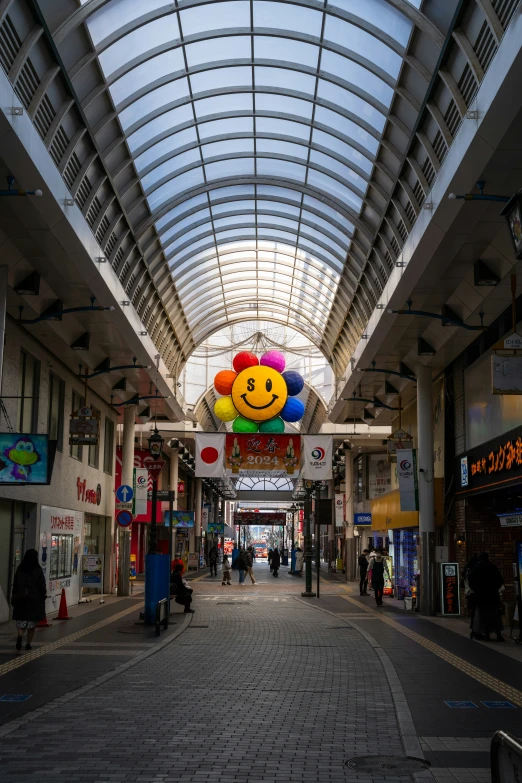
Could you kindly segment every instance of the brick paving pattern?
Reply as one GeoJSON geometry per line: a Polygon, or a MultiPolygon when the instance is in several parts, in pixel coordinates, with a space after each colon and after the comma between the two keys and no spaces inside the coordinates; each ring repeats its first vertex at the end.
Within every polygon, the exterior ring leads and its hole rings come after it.
{"type": "MultiPolygon", "coordinates": [[[[289,781],[393,781],[410,779],[405,777],[359,774],[344,765],[352,756],[375,754],[403,755],[392,696],[382,663],[370,643],[356,630],[291,598],[287,602],[264,599],[228,603],[221,595],[217,601],[196,600],[192,625],[177,639],[152,656],[97,687],[27,723],[0,740],[0,761],[5,779],[17,783],[69,780],[79,783],[201,781],[249,783],[270,783],[279,778],[289,781]]],[[[200,592],[207,580],[197,583],[200,592]]]]}

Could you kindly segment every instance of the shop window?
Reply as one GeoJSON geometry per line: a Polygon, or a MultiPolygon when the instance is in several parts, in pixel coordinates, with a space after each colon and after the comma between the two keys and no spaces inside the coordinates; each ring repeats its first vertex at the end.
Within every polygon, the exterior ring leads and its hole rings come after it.
{"type": "Polygon", "coordinates": [[[57,534],[51,536],[50,571],[50,579],[60,579],[70,577],[72,573],[73,535],[65,534],[57,534]]]}
{"type": "Polygon", "coordinates": [[[40,362],[35,359],[29,354],[23,351],[21,351],[21,359],[19,381],[19,409],[18,426],[19,432],[32,433],[36,433],[38,425],[38,395],[40,376],[40,362]]]}
{"type": "MultiPolygon", "coordinates": [[[[77,392],[73,390],[72,397],[72,408],[71,413],[76,412],[79,408],[83,406],[84,401],[81,395],[77,392]]],[[[70,445],[70,456],[82,462],[83,452],[83,447],[80,445],[70,445]]]]}
{"type": "Polygon", "coordinates": [[[49,402],[48,425],[48,431],[49,439],[57,441],[57,451],[63,451],[64,412],[65,399],[65,382],[50,372],[49,379],[49,402]]]}
{"type": "Polygon", "coordinates": [[[105,418],[104,439],[104,448],[103,469],[105,473],[112,475],[113,470],[114,444],[114,423],[107,417],[105,418]]]}
{"type": "MultiPolygon", "coordinates": [[[[88,464],[92,467],[98,469],[99,467],[99,439],[98,444],[94,446],[88,446],[88,464]]],[[[94,415],[100,416],[100,411],[95,408],[94,406],[90,406],[92,410],[94,415]]]]}

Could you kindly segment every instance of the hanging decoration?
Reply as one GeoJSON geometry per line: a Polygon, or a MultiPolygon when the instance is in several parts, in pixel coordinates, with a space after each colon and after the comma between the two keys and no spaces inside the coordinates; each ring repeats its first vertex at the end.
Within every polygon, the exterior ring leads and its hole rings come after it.
{"type": "Polygon", "coordinates": [[[223,422],[233,421],[233,433],[253,433],[257,432],[279,434],[284,432],[285,422],[295,423],[303,417],[305,410],[303,403],[297,396],[304,387],[304,380],[297,371],[285,371],[285,357],[277,350],[268,350],[260,359],[253,353],[244,351],[236,355],[233,360],[234,370],[222,370],[215,376],[214,383],[215,390],[222,396],[215,402],[214,413],[223,422]]]}

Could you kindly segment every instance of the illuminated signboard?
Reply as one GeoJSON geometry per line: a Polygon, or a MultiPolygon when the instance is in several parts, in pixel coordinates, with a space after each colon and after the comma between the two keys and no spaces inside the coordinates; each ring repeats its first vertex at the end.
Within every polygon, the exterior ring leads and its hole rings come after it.
{"type": "Polygon", "coordinates": [[[447,615],[460,615],[459,571],[458,563],[441,563],[441,581],[442,603],[442,614],[447,615]]]}
{"type": "Polygon", "coordinates": [[[464,456],[457,457],[458,493],[468,493],[474,490],[480,491],[494,485],[506,486],[512,483],[519,483],[522,476],[522,427],[518,427],[471,450],[464,456]]]}

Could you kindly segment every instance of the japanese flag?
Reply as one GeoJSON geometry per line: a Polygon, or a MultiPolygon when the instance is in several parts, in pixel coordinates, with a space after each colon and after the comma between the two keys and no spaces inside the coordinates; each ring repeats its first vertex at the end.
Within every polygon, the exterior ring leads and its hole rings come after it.
{"type": "Polygon", "coordinates": [[[225,475],[225,433],[219,434],[196,433],[196,454],[195,477],[221,477],[225,475]]]}

